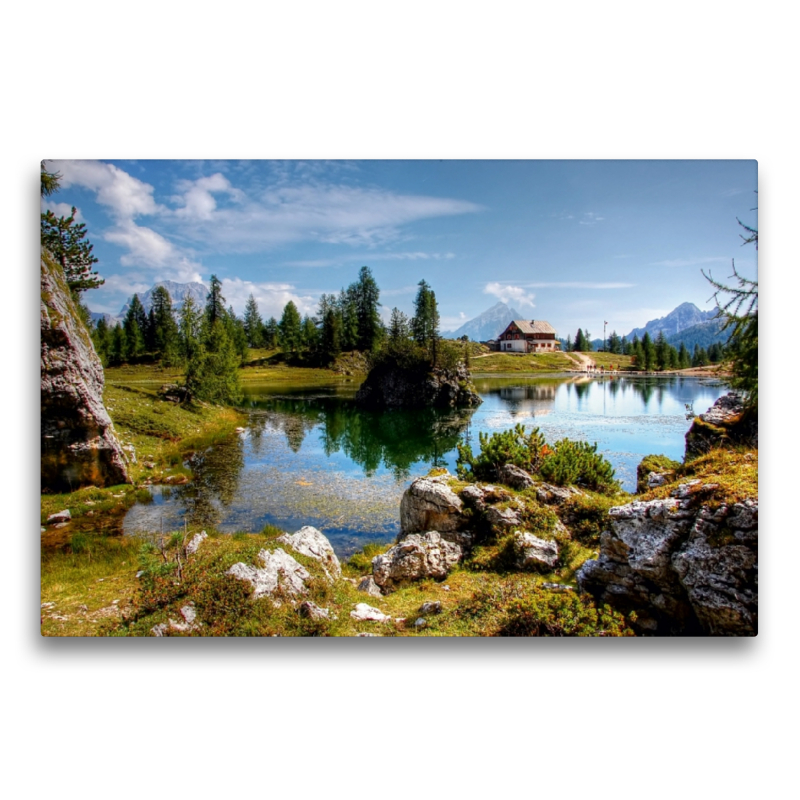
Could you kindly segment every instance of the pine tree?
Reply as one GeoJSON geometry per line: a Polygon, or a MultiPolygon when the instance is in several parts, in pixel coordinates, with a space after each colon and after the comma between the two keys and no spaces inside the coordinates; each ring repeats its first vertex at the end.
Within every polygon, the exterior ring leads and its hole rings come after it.
{"type": "Polygon", "coordinates": [[[353,300],[355,308],[357,333],[356,342],[357,349],[363,352],[369,352],[375,349],[381,337],[382,331],[382,325],[378,309],[380,305],[379,300],[380,291],[369,267],[364,266],[360,269],[358,281],[351,285],[353,300]]]}
{"type": "Polygon", "coordinates": [[[108,352],[108,361],[109,365],[114,366],[120,365],[127,359],[128,349],[127,337],[123,326],[118,322],[111,331],[110,344],[108,352]]]}
{"type": "Polygon", "coordinates": [[[93,246],[86,239],[86,224],[75,222],[76,208],[72,206],[72,214],[68,217],[58,217],[50,210],[41,215],[41,245],[48,250],[61,265],[73,296],[77,298],[84,291],[101,286],[106,281],[91,269],[98,259],[92,255],[93,246]]]}
{"type": "MultiPolygon", "coordinates": [[[[737,282],[733,287],[716,282],[708,275],[703,274],[715,289],[714,298],[717,304],[719,316],[724,320],[722,330],[730,330],[730,335],[727,347],[727,353],[730,358],[732,376],[731,385],[743,393],[745,404],[748,409],[757,410],[758,404],[758,281],[745,278],[737,271],[734,260],[732,263],[732,277],[737,282]]],[[[743,223],[737,219],[738,224],[745,230],[746,235],[740,234],[744,244],[754,244],[758,251],[758,230],[743,223]]]]}
{"type": "Polygon", "coordinates": [[[329,363],[335,359],[341,352],[341,342],[340,338],[341,320],[334,307],[330,304],[325,311],[322,326],[320,348],[323,359],[329,363]]]}
{"type": "Polygon", "coordinates": [[[621,348],[620,352],[625,355],[631,355],[631,345],[629,341],[628,343],[627,337],[623,334],[621,341],[621,348]]]}
{"type": "Polygon", "coordinates": [[[108,367],[110,354],[111,338],[111,332],[104,318],[100,317],[97,321],[96,325],[89,330],[91,334],[95,350],[100,358],[103,365],[108,367]]]}
{"type": "Polygon", "coordinates": [[[258,309],[257,303],[252,293],[251,293],[247,301],[243,323],[247,338],[248,345],[252,348],[260,348],[264,346],[263,325],[258,309]]]}
{"type": "Polygon", "coordinates": [[[655,354],[655,365],[658,370],[663,370],[667,368],[668,364],[668,345],[663,330],[658,333],[654,346],[655,354]]]}
{"type": "Polygon", "coordinates": [[[290,300],[285,306],[281,320],[278,324],[280,335],[280,343],[282,348],[285,352],[296,353],[300,346],[302,338],[301,319],[299,312],[295,304],[290,300]]]}
{"type": "Polygon", "coordinates": [[[123,358],[127,360],[138,357],[144,354],[146,346],[146,335],[148,327],[147,315],[139,299],[138,294],[134,294],[129,308],[123,323],[126,341],[126,351],[123,358]]]}
{"type": "Polygon", "coordinates": [[[274,349],[278,347],[279,343],[279,324],[275,317],[270,317],[268,321],[265,323],[263,332],[264,338],[264,344],[267,349],[274,349]]]}
{"type": "Polygon", "coordinates": [[[180,344],[179,352],[182,359],[186,364],[195,356],[201,345],[201,336],[202,314],[199,308],[191,296],[187,295],[184,300],[180,313],[179,320],[180,344]]]}
{"type": "Polygon", "coordinates": [[[642,341],[643,366],[646,371],[650,371],[654,369],[656,361],[656,352],[655,347],[647,330],[644,334],[642,341]]]}
{"type": "Polygon", "coordinates": [[[313,320],[310,316],[306,315],[303,319],[301,325],[301,346],[304,351],[314,354],[318,351],[319,337],[319,332],[313,320]]]}
{"type": "Polygon", "coordinates": [[[210,289],[206,299],[205,316],[209,326],[218,321],[223,321],[226,315],[225,304],[225,299],[222,295],[221,288],[221,283],[216,275],[211,275],[210,282],[210,289]]]}
{"type": "Polygon", "coordinates": [[[40,161],[41,181],[41,197],[48,197],[60,190],[60,181],[62,177],[59,173],[55,173],[49,172],[46,168],[46,160],[40,161]]]}
{"type": "Polygon", "coordinates": [[[210,402],[223,404],[240,402],[241,394],[238,373],[240,357],[228,334],[224,320],[220,319],[206,326],[205,334],[202,343],[197,347],[187,365],[186,378],[186,385],[191,397],[210,402]]]}
{"type": "Polygon", "coordinates": [[[243,321],[237,317],[232,306],[230,306],[225,314],[223,319],[228,335],[232,342],[236,351],[239,355],[242,362],[247,361],[249,356],[247,337],[243,321]]]}
{"type": "Polygon", "coordinates": [[[415,314],[411,321],[411,332],[415,342],[427,350],[430,354],[432,361],[436,361],[436,348],[438,336],[439,317],[438,306],[435,294],[423,278],[418,285],[418,291],[415,301],[415,314]]]}
{"type": "Polygon", "coordinates": [[[356,349],[358,340],[358,321],[356,304],[352,284],[347,291],[341,290],[338,301],[339,311],[342,320],[341,331],[342,346],[343,350],[348,351],[356,349]]]}
{"type": "Polygon", "coordinates": [[[678,353],[678,369],[688,369],[691,365],[691,358],[685,343],[681,342],[680,347],[678,353]]]}
{"type": "Polygon", "coordinates": [[[166,365],[173,365],[178,362],[180,350],[179,333],[173,311],[172,301],[168,290],[163,286],[157,286],[152,295],[152,304],[149,317],[149,324],[152,347],[166,365]]]}
{"type": "Polygon", "coordinates": [[[575,340],[573,349],[578,352],[582,352],[587,349],[586,342],[583,332],[580,327],[577,332],[575,340]]]}

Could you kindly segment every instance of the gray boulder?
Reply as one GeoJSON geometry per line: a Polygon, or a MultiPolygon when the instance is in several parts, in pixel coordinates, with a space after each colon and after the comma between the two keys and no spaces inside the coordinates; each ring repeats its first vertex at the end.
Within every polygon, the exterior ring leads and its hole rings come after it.
{"type": "Polygon", "coordinates": [[[260,568],[240,562],[235,564],[226,573],[253,585],[253,600],[262,597],[279,595],[283,597],[293,598],[309,593],[305,583],[311,576],[309,572],[291,556],[280,548],[272,552],[262,549],[257,556],[264,566],[260,568]]]}
{"type": "Polygon", "coordinates": [[[310,601],[306,600],[301,603],[298,609],[299,614],[304,617],[310,619],[315,620],[330,619],[330,610],[326,608],[322,608],[310,601]]]}
{"type": "Polygon", "coordinates": [[[383,595],[379,587],[376,583],[372,575],[364,576],[358,584],[357,589],[362,592],[374,597],[382,597],[383,595]]]}
{"type": "Polygon", "coordinates": [[[518,490],[522,490],[534,486],[534,481],[531,475],[523,469],[512,464],[505,464],[497,469],[497,479],[504,484],[518,490]]]}
{"type": "Polygon", "coordinates": [[[384,592],[389,592],[402,585],[427,578],[443,580],[451,569],[458,563],[463,554],[462,547],[444,539],[436,531],[430,531],[423,534],[409,534],[385,553],[374,558],[372,562],[374,580],[384,592]]]}
{"type": "Polygon", "coordinates": [[[522,570],[539,570],[545,567],[552,569],[558,563],[559,549],[556,542],[539,538],[528,532],[518,530],[514,535],[514,548],[517,567],[522,570]]]}
{"type": "Polygon", "coordinates": [[[448,485],[446,480],[452,477],[448,474],[443,476],[425,477],[414,480],[409,488],[404,492],[400,506],[400,522],[402,534],[413,533],[435,530],[441,532],[456,531],[464,527],[467,521],[463,514],[463,503],[448,485]]]}
{"type": "Polygon", "coordinates": [[[341,577],[341,568],[340,563],[328,539],[316,528],[309,526],[305,526],[293,534],[285,534],[277,538],[277,542],[285,544],[296,552],[318,560],[322,566],[325,573],[331,581],[341,577]]]}
{"type": "Polygon", "coordinates": [[[391,620],[391,617],[383,613],[378,609],[372,607],[365,603],[358,603],[350,613],[351,618],[361,621],[372,621],[387,622],[391,620]]]}

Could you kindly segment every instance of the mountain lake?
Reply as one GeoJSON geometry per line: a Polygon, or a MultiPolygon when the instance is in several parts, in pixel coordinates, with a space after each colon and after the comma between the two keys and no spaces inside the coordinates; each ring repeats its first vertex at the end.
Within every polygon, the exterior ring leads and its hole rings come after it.
{"type": "Polygon", "coordinates": [[[686,410],[703,413],[729,388],[721,381],[678,376],[613,376],[599,377],[553,375],[548,377],[475,377],[474,382],[483,402],[477,409],[367,412],[354,407],[357,384],[351,382],[322,387],[244,384],[245,404],[250,416],[244,432],[187,459],[196,479],[184,486],[151,486],[152,502],[135,504],[126,515],[122,529],[128,533],[178,530],[187,522],[192,529],[211,525],[224,532],[258,532],[268,523],[291,532],[310,524],[326,534],[340,558],[348,556],[368,542],[391,542],[399,532],[399,501],[412,480],[441,465],[455,474],[457,443],[469,441],[475,454],[479,453],[478,432],[504,431],[517,423],[539,428],[550,445],[563,438],[590,441],[610,461],[625,491],[635,491],[637,465],[646,454],[662,454],[681,462],[684,454],[684,437],[691,423],[686,410]]]}

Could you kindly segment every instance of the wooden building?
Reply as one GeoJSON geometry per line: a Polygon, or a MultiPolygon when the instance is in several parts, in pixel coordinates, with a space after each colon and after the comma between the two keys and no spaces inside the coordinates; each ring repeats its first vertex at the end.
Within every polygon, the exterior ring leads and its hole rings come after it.
{"type": "Polygon", "coordinates": [[[543,320],[513,320],[498,338],[498,349],[502,352],[513,352],[528,353],[560,351],[560,343],[557,339],[555,329],[547,322],[543,320]]]}

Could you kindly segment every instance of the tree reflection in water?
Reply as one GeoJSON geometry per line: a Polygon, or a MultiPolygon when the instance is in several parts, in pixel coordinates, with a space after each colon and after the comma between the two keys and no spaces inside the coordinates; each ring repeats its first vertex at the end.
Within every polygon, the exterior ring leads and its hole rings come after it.
{"type": "Polygon", "coordinates": [[[455,448],[475,409],[447,411],[431,409],[408,411],[372,412],[361,410],[352,403],[337,397],[316,397],[313,402],[292,398],[274,398],[261,404],[267,411],[253,413],[253,422],[260,419],[283,432],[291,449],[297,453],[307,432],[319,425],[323,450],[328,457],[340,451],[362,468],[368,477],[383,467],[389,469],[398,480],[407,478],[414,463],[421,462],[434,466],[444,464],[443,455],[455,448]]]}

